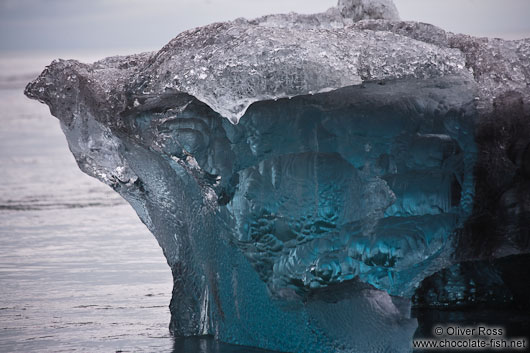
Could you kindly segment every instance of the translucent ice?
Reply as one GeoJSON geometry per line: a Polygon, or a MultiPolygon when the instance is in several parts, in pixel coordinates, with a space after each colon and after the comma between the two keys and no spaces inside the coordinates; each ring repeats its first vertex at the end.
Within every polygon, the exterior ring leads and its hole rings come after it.
{"type": "Polygon", "coordinates": [[[423,278],[464,259],[482,259],[526,252],[530,208],[528,186],[530,166],[528,99],[530,41],[489,40],[451,34],[430,25],[398,21],[396,9],[389,1],[340,1],[339,6],[319,15],[287,14],[215,24],[182,33],[158,52],[110,58],[89,65],[70,60],[56,60],[26,88],[26,94],[49,105],[52,113],[60,119],[71,150],[82,170],[110,185],[129,202],[160,243],[174,276],[171,331],[179,336],[212,334],[224,341],[291,352],[408,352],[416,323],[410,316],[410,298],[423,278]],[[492,225],[483,230],[479,224],[491,214],[492,225]]]}

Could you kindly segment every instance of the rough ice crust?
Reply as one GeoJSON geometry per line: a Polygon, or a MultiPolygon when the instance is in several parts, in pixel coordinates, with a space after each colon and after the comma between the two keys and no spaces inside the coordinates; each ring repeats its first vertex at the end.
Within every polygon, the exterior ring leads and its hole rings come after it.
{"type": "Polygon", "coordinates": [[[139,79],[133,85],[133,94],[139,102],[146,96],[158,95],[173,90],[190,94],[206,104],[233,123],[237,123],[253,102],[331,91],[343,87],[358,85],[365,81],[413,78],[424,79],[458,74],[463,76],[470,75],[465,68],[464,56],[457,50],[437,47],[388,32],[360,31],[349,28],[330,29],[321,27],[312,28],[283,26],[283,22],[273,25],[269,21],[265,27],[258,21],[254,23],[241,20],[230,23],[218,23],[183,33],[174,39],[155,55],[139,79]]]}
{"type": "Polygon", "coordinates": [[[294,27],[312,29],[318,27],[332,29],[342,28],[364,19],[372,19],[399,20],[398,12],[392,1],[388,0],[339,0],[338,5],[329,9],[323,13],[308,15],[304,15],[295,13],[267,15],[250,21],[251,23],[271,27],[294,27]]]}
{"type": "Polygon", "coordinates": [[[180,34],[158,52],[105,59],[90,65],[71,60],[53,61],[24,93],[49,105],[52,114],[59,118],[71,149],[81,169],[117,190],[132,206],[158,240],[174,276],[171,331],[179,336],[210,334],[229,342],[293,352],[408,352],[416,323],[410,316],[410,296],[423,278],[456,262],[528,252],[527,223],[530,214],[529,195],[530,158],[528,112],[528,97],[530,40],[504,41],[450,34],[431,25],[398,21],[396,9],[388,0],[350,0],[319,15],[286,14],[214,24],[180,34]],[[485,219],[493,221],[486,229],[478,227],[485,219]],[[493,229],[496,237],[486,236],[493,229]]]}

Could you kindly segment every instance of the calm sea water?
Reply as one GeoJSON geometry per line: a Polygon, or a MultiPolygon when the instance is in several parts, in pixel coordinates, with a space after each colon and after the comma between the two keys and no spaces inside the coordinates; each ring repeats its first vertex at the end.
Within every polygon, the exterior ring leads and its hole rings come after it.
{"type": "MultiPolygon", "coordinates": [[[[55,57],[54,53],[46,55],[0,55],[0,352],[251,352],[249,349],[221,344],[209,339],[172,340],[168,330],[170,316],[168,307],[172,288],[171,272],[155,239],[140,221],[130,206],[108,187],[82,173],[78,168],[69,150],[57,120],[51,116],[47,107],[23,96],[24,85],[33,78],[55,57]]],[[[92,61],[96,57],[83,60],[92,61]]]]}
{"type": "Polygon", "coordinates": [[[4,56],[0,65],[0,229],[0,352],[65,351],[171,351],[173,344],[168,332],[169,312],[168,307],[172,284],[171,274],[160,249],[154,238],[136,216],[130,206],[108,187],[82,173],[77,167],[60,129],[58,121],[50,115],[47,107],[23,96],[24,83],[35,77],[44,58],[4,56]]]}

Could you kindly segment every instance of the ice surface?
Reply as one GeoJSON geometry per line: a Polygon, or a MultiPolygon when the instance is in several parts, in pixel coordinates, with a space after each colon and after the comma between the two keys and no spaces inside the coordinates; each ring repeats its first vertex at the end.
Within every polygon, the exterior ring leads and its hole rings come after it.
{"type": "Polygon", "coordinates": [[[336,29],[350,26],[354,23],[361,20],[372,19],[399,20],[398,10],[391,0],[339,0],[338,5],[329,9],[323,13],[308,15],[293,13],[268,15],[249,21],[253,24],[257,24],[268,27],[280,27],[313,29],[318,28],[336,29]]]}
{"type": "Polygon", "coordinates": [[[229,23],[219,23],[183,33],[175,38],[151,59],[150,63],[132,86],[132,98],[141,103],[136,107],[141,110],[141,104],[162,93],[185,92],[195,97],[235,124],[253,102],[324,92],[361,83],[365,81],[411,78],[429,78],[450,75],[472,76],[466,68],[463,55],[456,50],[437,47],[388,32],[360,31],[350,28],[331,29],[319,27],[309,29],[305,27],[283,26],[283,22],[265,25],[241,21],[229,23]]]}
{"type": "Polygon", "coordinates": [[[212,334],[224,341],[292,352],[409,352],[416,321],[410,318],[410,298],[423,278],[464,259],[481,259],[528,252],[529,199],[528,180],[530,164],[528,95],[530,40],[502,41],[451,34],[431,25],[399,21],[395,8],[389,1],[368,1],[343,1],[325,13],[312,15],[272,15],[256,19],[214,24],[182,33],[157,52],[110,58],[89,65],[70,60],[56,60],[26,88],[26,94],[49,105],[52,113],[60,119],[71,150],[82,170],[111,186],[129,202],[160,243],[174,276],[171,331],[180,336],[212,334]]]}

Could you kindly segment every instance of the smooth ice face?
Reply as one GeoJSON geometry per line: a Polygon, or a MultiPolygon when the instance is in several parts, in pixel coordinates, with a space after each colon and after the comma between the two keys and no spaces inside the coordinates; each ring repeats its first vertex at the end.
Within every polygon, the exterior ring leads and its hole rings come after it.
{"type": "Polygon", "coordinates": [[[445,250],[453,231],[463,223],[470,212],[473,193],[473,168],[476,150],[473,140],[473,88],[448,78],[441,81],[388,83],[384,86],[372,84],[317,96],[257,104],[251,108],[237,126],[225,125],[238,170],[230,179],[238,181],[225,206],[234,218],[236,243],[254,266],[273,294],[280,296],[303,295],[313,290],[356,278],[395,295],[409,295],[420,279],[439,265],[434,265],[445,250]]]}
{"type": "Polygon", "coordinates": [[[527,200],[513,195],[527,194],[529,114],[524,105],[528,100],[528,41],[503,42],[450,34],[430,25],[397,21],[397,14],[388,1],[351,0],[321,14],[309,15],[287,14],[215,24],[180,34],[157,53],[108,58],[90,65],[72,61],[54,61],[26,90],[26,94],[49,105],[52,113],[60,119],[71,150],[82,170],[111,186],[129,202],[160,243],[174,276],[171,331],[182,336],[212,334],[223,341],[291,352],[409,352],[416,321],[410,318],[410,296],[423,278],[458,261],[528,252],[525,217],[530,211],[527,200]],[[477,224],[496,209],[492,229],[503,231],[489,238],[477,224]],[[499,190],[500,198],[490,198],[490,190],[499,190]]]}
{"type": "Polygon", "coordinates": [[[473,138],[474,86],[449,77],[440,80],[389,82],[384,85],[368,84],[361,88],[346,88],[332,93],[259,103],[252,107],[238,125],[227,123],[208,108],[192,101],[181,111],[172,110],[162,113],[138,114],[130,120],[134,135],[168,158],[173,168],[185,168],[199,180],[200,190],[192,197],[218,211],[217,222],[231,228],[227,238],[240,249],[275,297],[305,296],[313,290],[356,278],[395,295],[411,295],[419,280],[439,268],[450,254],[450,237],[470,213],[473,193],[473,169],[476,151],[473,138]]]}

